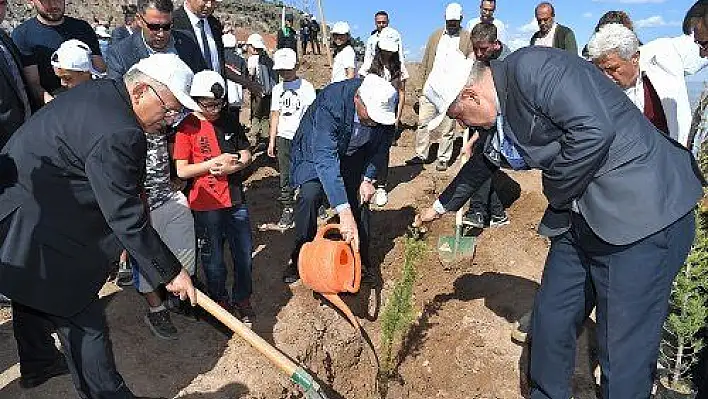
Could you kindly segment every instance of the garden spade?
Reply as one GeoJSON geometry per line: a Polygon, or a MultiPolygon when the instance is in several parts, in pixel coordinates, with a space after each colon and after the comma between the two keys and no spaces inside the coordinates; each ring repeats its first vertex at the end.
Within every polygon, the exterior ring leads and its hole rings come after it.
{"type": "MultiPolygon", "coordinates": [[[[464,209],[457,210],[455,221],[455,236],[440,236],[438,242],[437,248],[440,259],[444,262],[453,262],[455,260],[473,256],[475,248],[475,237],[467,236],[465,227],[463,221],[464,209]]],[[[466,129],[463,134],[463,147],[467,145],[469,138],[469,129],[466,129]]],[[[469,157],[463,151],[462,156],[461,167],[468,161],[469,157]]]]}
{"type": "Polygon", "coordinates": [[[311,375],[288,358],[285,355],[247,327],[234,316],[227,311],[200,291],[196,289],[197,304],[243,339],[267,358],[289,377],[291,381],[299,386],[304,393],[306,399],[328,399],[318,384],[311,375]]]}

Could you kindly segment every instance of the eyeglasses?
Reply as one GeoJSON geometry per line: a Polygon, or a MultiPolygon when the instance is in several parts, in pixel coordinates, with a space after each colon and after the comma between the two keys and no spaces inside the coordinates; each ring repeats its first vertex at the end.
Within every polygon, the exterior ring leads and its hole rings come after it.
{"type": "Polygon", "coordinates": [[[211,112],[216,112],[220,111],[223,107],[225,103],[224,100],[215,100],[217,101],[207,102],[199,101],[198,103],[201,108],[206,111],[211,112]]]}
{"type": "Polygon", "coordinates": [[[152,91],[161,103],[164,115],[164,119],[167,124],[171,126],[175,126],[179,124],[186,115],[187,114],[186,110],[183,106],[179,110],[169,108],[161,97],[158,93],[155,88],[150,85],[147,85],[152,91]]]}
{"type": "Polygon", "coordinates": [[[702,41],[696,40],[694,41],[702,50],[707,51],[708,51],[708,40],[702,41]]]}
{"type": "Polygon", "coordinates": [[[139,15],[140,18],[145,24],[148,29],[149,30],[153,32],[162,31],[170,31],[172,28],[172,23],[159,24],[157,23],[149,23],[141,16],[143,15],[139,15]]]}

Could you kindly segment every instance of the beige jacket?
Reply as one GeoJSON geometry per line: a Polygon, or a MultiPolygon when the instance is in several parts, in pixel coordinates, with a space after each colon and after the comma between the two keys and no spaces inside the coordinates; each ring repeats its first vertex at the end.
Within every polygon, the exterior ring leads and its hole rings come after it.
{"type": "MultiPolygon", "coordinates": [[[[422,89],[432,70],[435,61],[437,48],[440,40],[444,32],[444,27],[436,31],[429,37],[422,60],[420,73],[421,79],[419,82],[420,86],[416,88],[418,92],[422,92],[422,89]]],[[[467,57],[472,51],[472,45],[470,36],[468,31],[461,29],[460,32],[460,38],[459,49],[467,57]]]]}

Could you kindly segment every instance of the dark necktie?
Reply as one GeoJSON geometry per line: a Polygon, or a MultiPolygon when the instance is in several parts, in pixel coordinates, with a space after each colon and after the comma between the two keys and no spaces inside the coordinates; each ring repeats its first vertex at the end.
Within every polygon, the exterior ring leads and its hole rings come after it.
{"type": "Polygon", "coordinates": [[[200,30],[202,45],[202,53],[206,62],[207,68],[213,70],[214,68],[212,62],[212,57],[211,52],[204,25],[204,19],[199,19],[198,24],[200,30]]]}

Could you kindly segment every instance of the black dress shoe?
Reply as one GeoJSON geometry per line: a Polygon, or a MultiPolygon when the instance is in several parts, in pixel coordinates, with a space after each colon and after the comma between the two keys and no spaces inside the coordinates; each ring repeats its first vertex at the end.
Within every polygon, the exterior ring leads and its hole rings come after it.
{"type": "Polygon", "coordinates": [[[426,163],[426,160],[417,156],[415,156],[405,161],[405,165],[409,166],[416,165],[422,165],[426,163]]]}
{"type": "Polygon", "coordinates": [[[26,389],[34,388],[41,385],[53,377],[69,374],[70,372],[65,359],[62,355],[54,364],[41,372],[36,374],[22,375],[19,382],[21,388],[26,389]]]}

